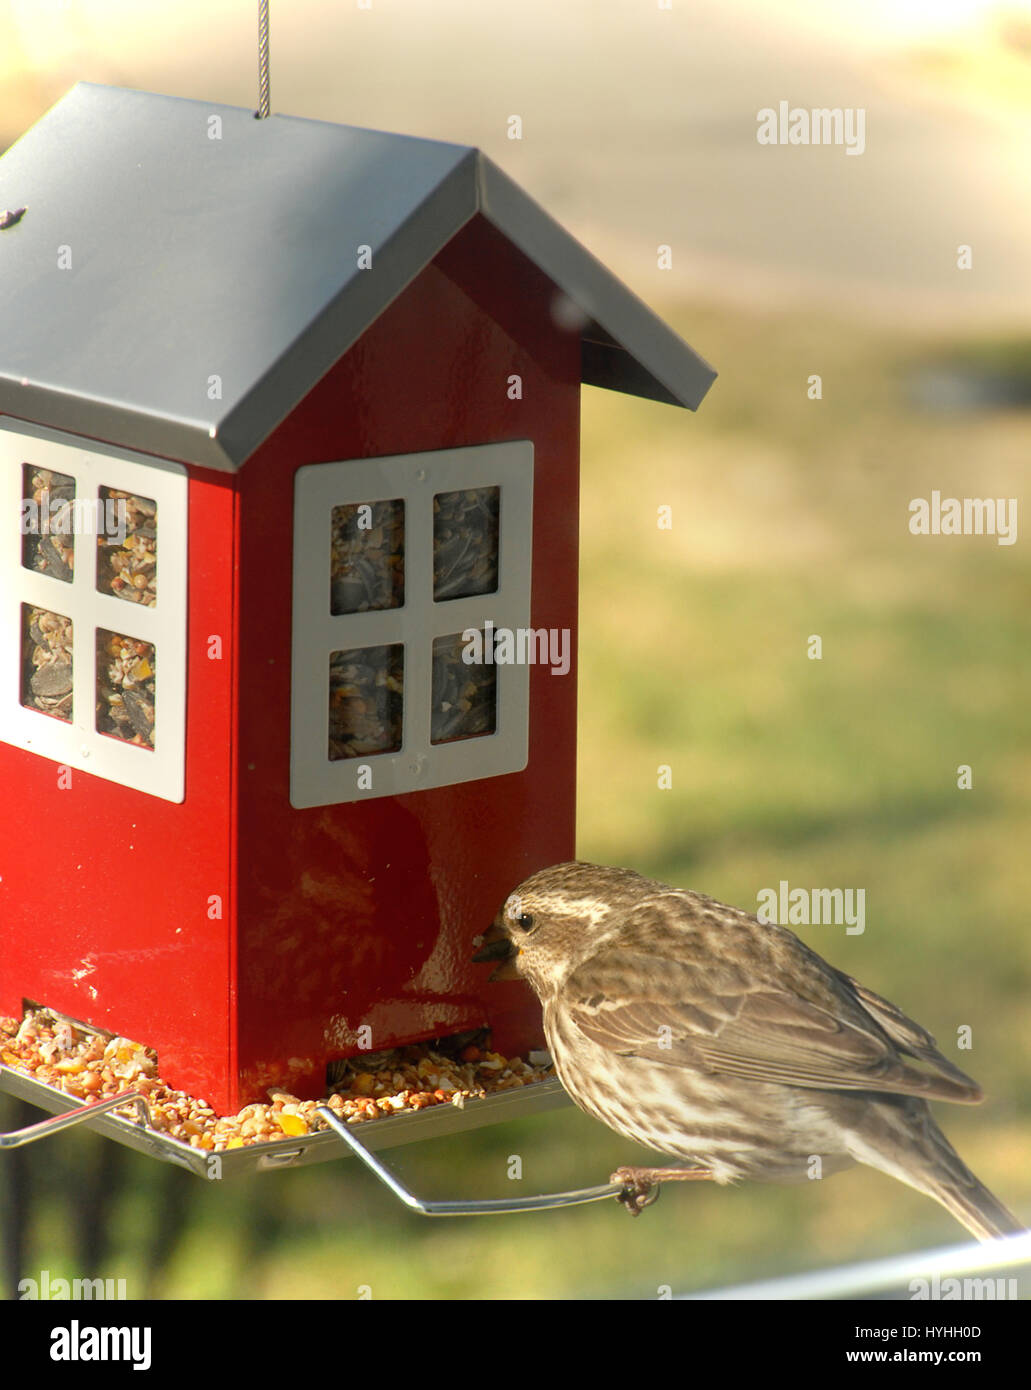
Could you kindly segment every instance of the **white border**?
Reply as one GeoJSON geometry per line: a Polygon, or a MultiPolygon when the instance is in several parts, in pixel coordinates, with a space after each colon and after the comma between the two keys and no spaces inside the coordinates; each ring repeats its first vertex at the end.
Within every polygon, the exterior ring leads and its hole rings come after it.
{"type": "Polygon", "coordinates": [[[83,440],[19,421],[2,419],[0,431],[0,740],[69,766],[176,803],[184,800],[187,594],[187,472],[182,465],[83,440]],[[75,536],[74,580],[69,584],[22,566],[21,504],[23,467],[26,463],[75,477],[77,499],[96,499],[101,485],[154,499],[158,508],[157,603],[153,609],[96,591],[97,544],[93,535],[75,536]],[[95,653],[98,627],[154,644],[156,652],[155,746],[152,750],[99,733],[95,727],[95,653]],[[59,613],[73,621],[73,723],[67,723],[21,704],[21,605],[25,603],[59,613]]]}
{"type": "Polygon", "coordinates": [[[295,476],[290,801],[296,809],[367,799],[487,778],[522,770],[528,760],[529,668],[524,665],[497,666],[497,728],[493,734],[435,745],[430,743],[432,639],[493,621],[497,629],[529,627],[532,560],[533,444],[528,440],[464,448],[303,466],[295,476]],[[404,644],[404,712],[401,750],[334,761],[328,759],[329,657],[332,651],[399,643],[404,644]],[[405,505],[405,575],[403,607],[335,616],[330,613],[331,511],[337,505],[403,498],[405,505]],[[436,493],[488,486],[501,487],[498,591],[438,603],[433,600],[433,498],[436,493]],[[371,768],[372,788],[358,787],[359,769],[371,768]]]}

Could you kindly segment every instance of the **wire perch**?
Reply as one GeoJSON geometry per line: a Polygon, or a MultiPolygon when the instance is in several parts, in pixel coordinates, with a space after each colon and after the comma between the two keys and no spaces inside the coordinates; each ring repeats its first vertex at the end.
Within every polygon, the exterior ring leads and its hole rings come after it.
{"type": "Polygon", "coordinates": [[[148,1104],[141,1091],[130,1090],[100,1101],[90,1102],[64,1114],[47,1119],[21,1129],[0,1134],[0,1149],[12,1149],[31,1143],[87,1121],[127,1104],[135,1104],[138,1124],[151,1126],[151,1116],[148,1104]]]}
{"type": "Polygon", "coordinates": [[[622,1184],[612,1184],[563,1192],[508,1199],[466,1200],[432,1200],[421,1198],[404,1185],[360,1140],[354,1130],[328,1107],[319,1106],[317,1112],[373,1173],[410,1209],[424,1216],[437,1217],[468,1215],[493,1215],[552,1209],[584,1204],[618,1196],[623,1189],[622,1184]]]}

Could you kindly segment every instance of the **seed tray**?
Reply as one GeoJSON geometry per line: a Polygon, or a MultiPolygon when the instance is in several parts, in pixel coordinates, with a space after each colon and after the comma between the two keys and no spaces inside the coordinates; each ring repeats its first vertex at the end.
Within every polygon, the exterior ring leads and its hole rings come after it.
{"type": "MultiPolygon", "coordinates": [[[[130,1119],[109,1112],[83,1122],[85,1127],[136,1150],[187,1169],[207,1179],[217,1171],[222,1179],[258,1172],[296,1167],[350,1156],[351,1151],[330,1130],[227,1150],[214,1154],[168,1136],[130,1119]]],[[[556,1077],[478,1098],[469,1098],[461,1109],[453,1105],[441,1105],[360,1122],[362,1142],[373,1151],[444,1136],[559,1108],[572,1103],[556,1077]]],[[[0,1089],[51,1113],[60,1114],[76,1108],[76,1097],[0,1063],[0,1089]]]]}

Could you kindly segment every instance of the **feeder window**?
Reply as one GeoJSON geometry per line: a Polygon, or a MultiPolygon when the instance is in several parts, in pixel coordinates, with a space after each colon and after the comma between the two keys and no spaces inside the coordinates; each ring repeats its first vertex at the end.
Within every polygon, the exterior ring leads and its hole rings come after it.
{"type": "Polygon", "coordinates": [[[100,732],[150,749],[154,749],[156,686],[156,655],[154,644],[133,639],[125,634],[98,628],[96,635],[96,728],[100,732]]]}
{"type": "Polygon", "coordinates": [[[431,742],[435,744],[494,733],[496,728],[496,666],[466,663],[462,655],[471,648],[483,651],[484,631],[477,630],[467,638],[456,633],[433,640],[431,742]]]}
{"type": "Polygon", "coordinates": [[[400,498],[369,504],[347,504],[332,508],[332,533],[330,579],[331,613],[342,614],[393,608],[402,605],[404,596],[404,502],[400,498]]]}
{"type": "Polygon", "coordinates": [[[71,723],[73,711],[73,627],[71,619],[51,611],[22,604],[22,645],[23,654],[21,704],[71,723]]]}
{"type": "Polygon", "coordinates": [[[157,508],[154,499],[135,495],[102,485],[99,490],[99,500],[104,509],[104,517],[112,516],[124,522],[113,534],[98,534],[97,541],[98,550],[96,584],[98,592],[109,594],[122,600],[154,608],[157,600],[157,508]]]}
{"type": "Polygon", "coordinates": [[[81,441],[74,437],[20,423],[0,422],[0,488],[4,488],[4,515],[19,518],[19,533],[10,528],[0,547],[0,739],[60,763],[175,802],[184,795],[187,477],[183,466],[81,441]],[[158,586],[158,516],[161,520],[160,594],[158,586]]]}
{"type": "Polygon", "coordinates": [[[333,652],[330,658],[329,759],[334,760],[399,750],[402,745],[403,678],[403,645],[392,645],[333,652]]]}
{"type": "Polygon", "coordinates": [[[530,627],[533,444],[520,441],[437,452],[310,465],[298,469],[295,482],[291,761],[291,804],[300,808],[433,788],[521,770],[527,763],[530,673],[526,664],[498,665],[494,660],[494,633],[530,627]]]}
{"type": "Polygon", "coordinates": [[[23,463],[22,505],[30,502],[38,517],[41,513],[47,517],[47,528],[23,529],[21,565],[69,584],[74,580],[74,533],[72,527],[75,497],[75,479],[71,476],[23,463]]]}
{"type": "Polygon", "coordinates": [[[500,488],[492,487],[459,490],[438,494],[434,499],[434,598],[439,601],[495,592],[498,585],[498,552],[500,488]]]}

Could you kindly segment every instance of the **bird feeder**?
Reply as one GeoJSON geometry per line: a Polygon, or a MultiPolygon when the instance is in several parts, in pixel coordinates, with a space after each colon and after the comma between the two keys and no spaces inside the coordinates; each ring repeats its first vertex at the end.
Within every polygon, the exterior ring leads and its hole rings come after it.
{"type": "Polygon", "coordinates": [[[324,1096],[328,1065],[349,1055],[491,1026],[497,1047],[515,1052],[539,1043],[539,1010],[529,991],[491,991],[469,945],[516,882],[574,853],[579,389],[584,382],[695,409],[713,380],[713,371],[477,149],[119,89],[79,83],[0,159],[0,285],[7,329],[0,344],[0,923],[0,1014],[20,1016],[27,1001],[156,1048],[163,1079],[228,1114],[280,1084],[301,1097],[324,1096]]]}

